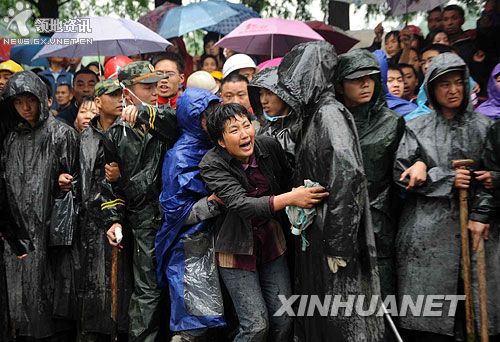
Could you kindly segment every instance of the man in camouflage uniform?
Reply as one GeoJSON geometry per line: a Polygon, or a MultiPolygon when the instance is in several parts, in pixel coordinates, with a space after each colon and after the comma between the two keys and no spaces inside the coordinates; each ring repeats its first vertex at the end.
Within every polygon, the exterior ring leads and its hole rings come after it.
{"type": "Polygon", "coordinates": [[[118,78],[121,85],[125,87],[123,96],[128,105],[123,108],[122,116],[107,130],[106,135],[115,147],[121,176],[113,186],[116,194],[102,202],[102,211],[111,218],[112,225],[108,231],[108,239],[112,245],[116,245],[115,229],[123,224],[116,212],[120,209],[124,209],[127,222],[132,231],[134,239],[133,268],[134,272],[134,290],[129,307],[130,325],[129,334],[132,341],[154,341],[158,334],[162,292],[157,284],[155,271],[154,244],[156,233],[161,226],[162,216],[158,200],[161,189],[161,173],[163,157],[166,149],[174,144],[177,137],[175,111],[169,106],[156,107],[157,92],[156,83],[165,76],[155,72],[153,67],[148,61],[132,62],[119,71],[118,78]]]}

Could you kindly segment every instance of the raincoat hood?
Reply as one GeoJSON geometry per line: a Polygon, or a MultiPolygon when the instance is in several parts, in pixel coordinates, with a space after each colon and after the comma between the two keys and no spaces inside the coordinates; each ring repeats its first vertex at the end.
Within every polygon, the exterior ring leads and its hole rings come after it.
{"type": "Polygon", "coordinates": [[[500,62],[493,70],[489,78],[487,91],[488,93],[488,100],[479,106],[476,110],[478,112],[496,120],[500,118],[500,91],[499,86],[496,79],[497,75],[500,74],[500,62]]]}
{"type": "Polygon", "coordinates": [[[197,88],[188,88],[180,95],[177,101],[177,107],[176,111],[178,128],[179,128],[182,134],[187,134],[205,141],[209,140],[207,133],[200,127],[201,118],[201,114],[207,107],[210,102],[214,101],[221,102],[220,98],[214,95],[208,90],[197,88]]]}
{"type": "Polygon", "coordinates": [[[260,100],[260,96],[259,94],[260,88],[264,88],[272,92],[293,109],[299,107],[300,107],[299,103],[292,97],[278,81],[278,67],[272,67],[264,70],[255,75],[248,87],[250,102],[255,114],[260,118],[263,113],[263,109],[260,100]]]}
{"type": "Polygon", "coordinates": [[[201,114],[212,101],[220,102],[219,98],[205,89],[189,88],[179,96],[177,103],[177,122],[180,129],[181,135],[173,147],[165,155],[162,172],[162,191],[159,199],[163,212],[163,223],[156,236],[155,243],[155,252],[157,260],[157,267],[156,271],[158,282],[161,286],[169,286],[171,304],[170,327],[171,331],[178,331],[221,326],[225,324],[221,313],[215,312],[213,301],[215,297],[210,290],[219,288],[207,283],[211,263],[204,264],[201,268],[199,262],[203,257],[193,257],[194,253],[198,253],[203,244],[198,244],[192,239],[208,231],[209,223],[204,220],[189,226],[183,225],[196,202],[209,195],[201,178],[198,165],[206,153],[213,145],[201,127],[201,114]],[[193,279],[189,271],[194,268],[198,279],[193,279]],[[209,304],[198,299],[205,294],[209,304]]]}
{"type": "MultiPolygon", "coordinates": [[[[15,111],[12,103],[13,97],[25,93],[29,93],[35,96],[40,101],[38,125],[49,117],[49,113],[47,93],[47,88],[44,82],[34,73],[30,71],[22,71],[24,72],[15,73],[10,79],[2,95],[2,101],[10,101],[11,108],[15,111]]],[[[25,120],[21,119],[21,121],[27,124],[25,120]]]]}
{"type": "Polygon", "coordinates": [[[462,76],[464,87],[463,99],[461,104],[459,113],[462,115],[467,108],[470,100],[469,72],[465,62],[456,54],[452,53],[442,53],[434,58],[431,62],[427,73],[424,79],[425,91],[429,102],[435,110],[439,113],[441,112],[440,107],[435,98],[434,94],[433,85],[438,77],[445,74],[449,71],[453,71],[458,70],[462,71],[462,76]]]}
{"type": "Polygon", "coordinates": [[[387,82],[388,65],[387,58],[386,54],[381,50],[377,50],[372,53],[378,61],[380,66],[382,87],[386,98],[387,106],[396,112],[403,117],[407,115],[416,109],[418,106],[404,99],[396,97],[388,91],[387,82]]]}
{"type": "Polygon", "coordinates": [[[324,41],[316,41],[297,45],[284,57],[278,69],[278,76],[281,84],[294,100],[301,108],[293,108],[298,113],[308,113],[300,109],[318,101],[322,93],[329,88],[334,88],[332,83],[338,59],[335,49],[330,43],[324,41]]]}
{"type": "MultiPolygon", "coordinates": [[[[380,71],[380,66],[376,58],[369,51],[362,49],[355,49],[339,56],[339,61],[336,74],[336,86],[341,90],[343,80],[349,75],[357,71],[364,70],[375,70],[380,71]]],[[[382,85],[380,74],[375,74],[371,77],[375,80],[375,87],[373,95],[368,107],[368,110],[373,113],[379,112],[384,105],[386,105],[385,94],[382,85]]]]}

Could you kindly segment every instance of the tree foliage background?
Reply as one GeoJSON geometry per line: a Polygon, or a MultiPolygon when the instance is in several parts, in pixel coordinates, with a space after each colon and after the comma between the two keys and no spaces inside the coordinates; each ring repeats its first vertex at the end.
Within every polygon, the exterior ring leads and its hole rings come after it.
{"type": "MultiPolygon", "coordinates": [[[[128,17],[132,19],[137,19],[148,12],[151,8],[165,0],[128,0],[114,1],[92,0],[2,0],[0,3],[0,13],[7,13],[9,8],[15,8],[16,3],[21,1],[29,4],[34,13],[35,17],[50,18],[73,18],[77,16],[87,15],[91,13],[97,15],[106,15],[112,13],[121,17],[128,17]]],[[[264,17],[276,16],[278,17],[305,20],[311,19],[311,8],[313,0],[240,0],[245,4],[257,11],[264,17]]],[[[469,15],[477,16],[485,0],[457,0],[457,2],[465,8],[469,15]]],[[[387,19],[393,19],[390,15],[388,6],[368,5],[366,19],[380,14],[385,15],[387,19]]],[[[328,17],[329,0],[320,0],[321,9],[324,14],[324,20],[327,21],[328,17]]],[[[407,19],[411,20],[412,14],[408,18],[404,17],[399,19],[405,20],[407,19]]],[[[174,2],[178,3],[182,0],[170,0],[174,2]]]]}

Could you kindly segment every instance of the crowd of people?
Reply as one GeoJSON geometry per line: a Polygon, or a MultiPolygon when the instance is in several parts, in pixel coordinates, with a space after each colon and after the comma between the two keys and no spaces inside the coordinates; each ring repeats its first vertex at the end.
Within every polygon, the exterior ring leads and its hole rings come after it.
{"type": "MultiPolygon", "coordinates": [[[[427,17],[429,33],[426,38],[414,24],[386,34],[377,25],[372,46],[338,55],[329,42],[308,42],[293,47],[275,66],[258,68],[258,57],[227,51],[214,45],[220,36],[209,33],[205,38],[205,54],[199,58],[188,55],[182,38],[175,38],[167,51],[149,55],[107,57],[104,64],[81,65],[81,58],[50,57],[48,70],[26,70],[11,59],[0,64],[0,341],[148,341],[350,341],[395,341],[395,330],[382,316],[357,312],[324,315],[320,304],[307,308],[300,300],[299,314],[279,314],[285,301],[296,295],[317,295],[321,301],[340,294],[345,302],[349,295],[384,298],[429,295],[464,295],[458,192],[465,189],[469,197],[469,229],[473,261],[480,241],[485,242],[490,341],[500,341],[500,215],[500,119],[500,40],[500,1],[488,1],[475,30],[463,31],[464,11],[457,4],[431,10],[427,17]],[[454,169],[452,160],[472,159],[470,169],[454,169]]],[[[451,303],[443,301],[443,314],[430,317],[408,314],[392,318],[405,342],[466,341],[464,302],[459,302],[455,315],[448,315],[451,303]]],[[[480,321],[477,295],[474,299],[476,329],[480,321]]],[[[477,277],[472,277],[473,287],[477,293],[477,277]]]]}

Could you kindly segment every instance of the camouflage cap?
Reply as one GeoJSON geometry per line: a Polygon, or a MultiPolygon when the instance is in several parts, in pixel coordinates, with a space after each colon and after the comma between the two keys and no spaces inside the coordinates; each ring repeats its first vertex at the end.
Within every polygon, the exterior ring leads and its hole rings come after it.
{"type": "Polygon", "coordinates": [[[121,89],[118,79],[106,79],[108,80],[101,81],[96,84],[94,90],[94,95],[98,97],[99,96],[106,94],[110,94],[120,89],[121,89]]]}
{"type": "Polygon", "coordinates": [[[156,72],[152,64],[146,61],[139,61],[130,63],[121,69],[118,73],[118,78],[123,84],[127,86],[139,83],[154,83],[166,77],[162,73],[156,72]]]}

